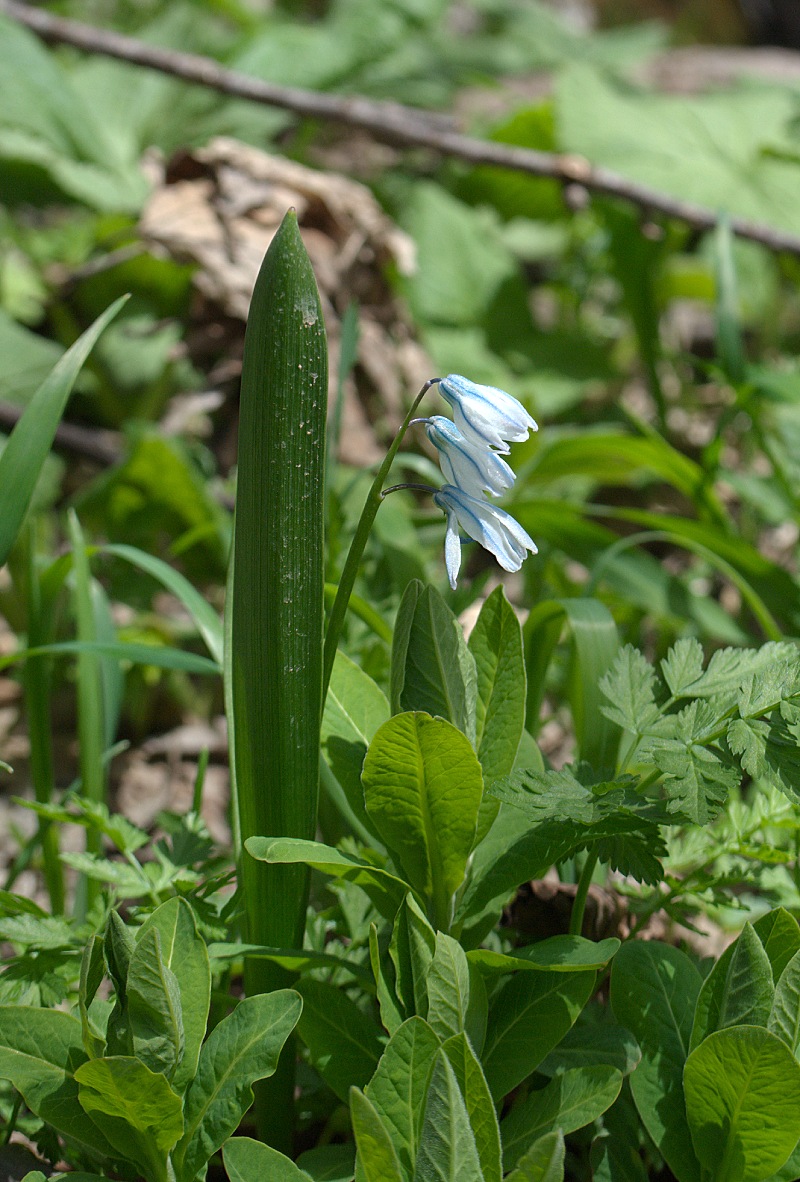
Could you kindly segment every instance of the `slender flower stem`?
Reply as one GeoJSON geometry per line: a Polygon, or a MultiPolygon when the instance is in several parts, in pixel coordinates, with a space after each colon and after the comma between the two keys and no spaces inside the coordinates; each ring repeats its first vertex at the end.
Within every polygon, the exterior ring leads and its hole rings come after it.
{"type": "Polygon", "coordinates": [[[581,873],[570,919],[569,930],[570,935],[581,935],[587,896],[594,871],[598,861],[598,852],[592,851],[587,854],[581,873]]]}
{"type": "Polygon", "coordinates": [[[326,630],[323,665],[323,708],[332,672],[339,639],[361,560],[376,515],[382,501],[383,485],[407,430],[422,399],[432,385],[436,384],[440,379],[430,379],[423,386],[408,412],[379,469],[366,500],[342,572],[326,630]]]}

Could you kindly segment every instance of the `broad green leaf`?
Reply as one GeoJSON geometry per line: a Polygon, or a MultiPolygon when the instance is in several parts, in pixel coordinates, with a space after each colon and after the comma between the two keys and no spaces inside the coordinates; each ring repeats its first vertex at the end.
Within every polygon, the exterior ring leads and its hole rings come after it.
{"type": "Polygon", "coordinates": [[[800,951],[789,962],[777,983],[770,1013],[766,1024],[768,1029],[782,1039],[794,1054],[797,1050],[800,1039],[800,951]]]}
{"type": "Polygon", "coordinates": [[[445,934],[437,931],[435,939],[435,952],[429,967],[426,980],[428,1002],[427,1021],[440,1039],[444,1040],[467,1029],[470,1004],[470,980],[469,963],[466,955],[458,942],[445,934]]]}
{"type": "Polygon", "coordinates": [[[630,1078],[631,1089],[642,1122],[679,1182],[701,1182],[700,1166],[691,1148],[682,1083],[684,1065],[688,1054],[695,1004],[702,984],[700,974],[685,954],[670,946],[655,942],[628,941],[614,957],[611,976],[611,1003],[616,1019],[636,1036],[643,1058],[630,1078]]]}
{"type": "MultiPolygon", "coordinates": [[[[110,306],[62,357],[34,395],[10,435],[0,457],[0,485],[3,489],[3,513],[0,522],[0,567],[6,562],[27,510],[43,465],[48,454],[74,382],[100,335],[126,302],[127,297],[121,297],[110,306]]],[[[17,36],[19,31],[4,26],[4,36],[17,36]]]]}
{"type": "Polygon", "coordinates": [[[521,628],[515,612],[506,599],[502,587],[497,587],[485,601],[469,638],[468,647],[475,661],[477,678],[476,749],[486,783],[511,772],[525,723],[526,681],[521,628]]]}
{"type": "Polygon", "coordinates": [[[515,975],[494,995],[482,1058],[482,1064],[493,1098],[498,1101],[530,1074],[560,1040],[576,1020],[595,987],[596,972],[557,973],[522,972],[515,975]]]}
{"type": "Polygon", "coordinates": [[[414,899],[409,892],[401,905],[394,920],[389,947],[389,952],[395,968],[397,993],[409,1015],[415,1014],[426,1018],[428,1010],[427,977],[436,946],[436,934],[414,899]]]}
{"type": "Polygon", "coordinates": [[[304,839],[264,837],[251,837],[244,844],[251,857],[267,862],[284,863],[304,863],[335,878],[343,878],[361,887],[369,897],[384,918],[392,919],[409,889],[409,885],[386,870],[329,846],[304,839]]]}
{"type": "Polygon", "coordinates": [[[356,1172],[362,1176],[365,1182],[403,1182],[403,1176],[397,1154],[388,1130],[370,1101],[355,1085],[350,1091],[350,1112],[357,1149],[356,1172]]]}
{"type": "Polygon", "coordinates": [[[373,1076],[366,1088],[366,1094],[387,1130],[397,1155],[404,1178],[411,1181],[424,1114],[427,1090],[440,1041],[428,1024],[419,1017],[411,1017],[395,1031],[385,1049],[373,1076]]]}
{"type": "Polygon", "coordinates": [[[565,1149],[563,1132],[559,1130],[555,1132],[545,1134],[537,1139],[526,1153],[518,1160],[516,1168],[508,1175],[507,1182],[563,1182],[565,1149]]]}
{"type": "Polygon", "coordinates": [[[152,1071],[162,1073],[171,1081],[184,1052],[184,1033],[180,992],[176,975],[165,965],[161,952],[161,940],[158,928],[152,927],[138,938],[131,958],[127,980],[127,999],[134,1053],[152,1071]]]}
{"type": "Polygon", "coordinates": [[[603,1116],[603,1135],[598,1135],[591,1148],[590,1155],[594,1182],[648,1182],[648,1171],[639,1148],[645,1137],[638,1114],[628,1088],[623,1088],[616,1102],[603,1116]]]}
{"type": "Polygon", "coordinates": [[[202,1043],[205,1036],[210,1001],[211,975],[208,953],[205,942],[199,934],[191,907],[185,900],[177,897],[168,900],[149,915],[137,934],[138,942],[152,929],[158,930],[160,938],[161,954],[165,968],[174,974],[179,994],[184,1043],[183,1053],[171,1082],[176,1091],[183,1092],[195,1073],[202,1043]]]}
{"type": "Polygon", "coordinates": [[[606,1065],[616,1067],[625,1077],[634,1071],[641,1059],[641,1053],[638,1043],[630,1031],[613,1021],[606,1006],[599,1010],[600,1020],[591,1020],[591,1004],[583,1010],[579,1020],[536,1069],[538,1073],[550,1077],[570,1068],[595,1065],[606,1065]]]}
{"type": "Polygon", "coordinates": [[[174,1153],[174,1160],[178,1182],[192,1182],[198,1172],[236,1129],[253,1100],[252,1083],[271,1075],[275,1071],[281,1050],[300,1017],[302,1002],[297,993],[291,990],[280,990],[245,998],[214,1028],[201,1048],[196,1075],[187,1088],[184,1104],[185,1132],[174,1153]]]}
{"type": "Polygon", "coordinates": [[[779,87],[743,88],[696,96],[678,96],[634,91],[612,80],[611,76],[576,63],[560,75],[557,92],[561,150],[581,153],[592,161],[673,196],[795,231],[800,229],[800,217],[793,205],[793,170],[790,163],[765,150],[769,141],[785,138],[793,110],[786,92],[779,87]]]}
{"type": "Polygon", "coordinates": [[[685,1065],[684,1084],[688,1117],[695,1151],[699,1160],[717,1182],[760,1182],[781,1168],[800,1139],[800,1068],[791,1051],[777,1036],[760,1027],[741,1026],[713,1032],[690,1055],[685,1065]]]}
{"type": "Polygon", "coordinates": [[[480,1157],[464,1099],[451,1063],[442,1050],[437,1058],[430,1084],[414,1174],[414,1182],[483,1182],[480,1157]]]}
{"type": "Polygon", "coordinates": [[[514,1107],[501,1123],[504,1168],[509,1169],[517,1164],[520,1159],[542,1135],[559,1129],[565,1134],[580,1128],[593,1121],[613,1104],[619,1094],[623,1078],[620,1072],[609,1066],[592,1066],[571,1069],[554,1077],[541,1091],[532,1091],[526,1099],[514,1107]]]}
{"type": "Polygon", "coordinates": [[[452,1037],[443,1043],[442,1052],[446,1055],[455,1074],[466,1108],[479,1157],[484,1182],[500,1182],[502,1176],[500,1134],[494,1104],[483,1071],[470,1042],[464,1032],[452,1037]]]}
{"type": "Polygon", "coordinates": [[[102,552],[124,560],[149,574],[159,582],[172,594],[176,596],[191,616],[213,660],[221,668],[223,660],[223,633],[222,622],[218,614],[189,581],[181,574],[162,560],[138,548],[122,544],[114,544],[102,547],[102,552]]]}
{"type": "Polygon", "coordinates": [[[319,1146],[300,1154],[297,1165],[304,1169],[315,1182],[352,1182],[355,1168],[354,1162],[355,1144],[351,1141],[345,1144],[336,1144],[319,1146]]]}
{"type": "Polygon", "coordinates": [[[261,1142],[245,1137],[232,1137],[223,1146],[223,1158],[227,1174],[230,1182],[255,1182],[258,1178],[272,1182],[312,1182],[310,1175],[296,1165],[287,1157],[275,1149],[261,1142]]]}
{"type": "Polygon", "coordinates": [[[92,1060],[81,1065],[75,1072],[81,1105],[116,1150],[141,1168],[148,1179],[154,1182],[167,1182],[169,1177],[167,1163],[168,1155],[182,1135],[184,1124],[180,1097],[172,1090],[163,1074],[152,1071],[136,1058],[120,1056],[92,1060]]]}
{"type": "Polygon", "coordinates": [[[781,907],[760,917],[747,935],[743,934],[725,949],[704,981],[697,1000],[689,1050],[694,1050],[706,1036],[724,1025],[744,1023],[723,1021],[723,1010],[734,1017],[746,1014],[751,1006],[755,1006],[754,1013],[758,1015],[758,1022],[748,1024],[765,1025],[772,1003],[772,982],[779,978],[789,960],[800,948],[800,928],[794,918],[781,907]],[[738,960],[735,990],[730,979],[734,957],[738,960]],[[754,945],[753,933],[763,948],[764,957],[760,956],[754,945]],[[757,976],[751,981],[749,975],[752,970],[757,976]]]}
{"type": "Polygon", "coordinates": [[[309,1048],[314,1065],[331,1088],[342,1100],[347,1101],[350,1086],[363,1087],[370,1080],[377,1066],[381,1051],[381,1043],[378,1029],[373,1020],[339,989],[332,985],[306,977],[296,986],[303,999],[303,1012],[298,1024],[298,1033],[309,1048]]]}
{"type": "Polygon", "coordinates": [[[553,936],[530,945],[514,950],[513,954],[500,953],[489,949],[478,949],[468,952],[468,960],[487,973],[505,973],[526,969],[551,972],[574,972],[604,968],[619,949],[621,943],[616,937],[594,942],[579,936],[553,936]]]}
{"type": "Polygon", "coordinates": [[[321,736],[322,751],[333,773],[344,791],[350,806],[369,832],[375,831],[366,812],[361,784],[361,772],[367,748],[377,730],[389,717],[389,704],[383,692],[359,666],[339,650],[336,656],[323,714],[321,736]]]}
{"type": "Polygon", "coordinates": [[[422,713],[405,713],[393,717],[378,730],[367,752],[362,775],[367,812],[412,886],[429,900],[438,928],[449,928],[452,896],[461,885],[474,839],[483,786],[480,765],[468,740],[447,721],[422,713]]]}
{"type": "Polygon", "coordinates": [[[747,922],[738,939],[725,977],[716,1029],[742,1025],[765,1026],[771,1010],[774,997],[774,989],[771,967],[766,953],[751,924],[747,922]]]}
{"type": "Polygon", "coordinates": [[[113,1156],[113,1150],[107,1139],[85,1112],[78,1101],[78,1085],[75,1079],[75,1070],[88,1059],[83,1047],[81,1022],[62,1011],[3,1005],[0,1009],[0,1077],[8,1079],[21,1094],[31,1112],[80,1144],[106,1155],[113,1156]]]}
{"type": "Polygon", "coordinates": [[[392,713],[423,712],[447,720],[474,742],[477,683],[475,661],[466,644],[458,621],[439,593],[429,585],[420,589],[413,582],[406,591],[405,606],[400,608],[400,626],[392,654],[392,713]]]}

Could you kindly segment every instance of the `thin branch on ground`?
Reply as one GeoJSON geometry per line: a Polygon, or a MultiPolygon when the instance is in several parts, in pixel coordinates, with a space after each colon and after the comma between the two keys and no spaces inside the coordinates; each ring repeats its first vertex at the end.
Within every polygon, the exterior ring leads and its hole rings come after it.
{"type": "MultiPolygon", "coordinates": [[[[378,140],[395,144],[420,147],[473,164],[492,165],[535,176],[551,179],[598,194],[621,199],[639,206],[646,217],[662,216],[678,220],[699,233],[715,228],[719,215],[710,209],[674,197],[631,180],[573,154],[555,154],[477,139],[454,131],[452,119],[392,103],[378,102],[357,96],[346,97],[275,85],[223,67],[209,58],[157,47],[136,39],[55,16],[50,13],[13,0],[0,0],[0,12],[33,30],[46,41],[68,44],[90,53],[98,53],[152,69],[236,97],[289,111],[299,116],[338,122],[370,132],[378,140]]],[[[800,256],[800,235],[734,216],[729,223],[734,234],[774,250],[800,256]]]]}

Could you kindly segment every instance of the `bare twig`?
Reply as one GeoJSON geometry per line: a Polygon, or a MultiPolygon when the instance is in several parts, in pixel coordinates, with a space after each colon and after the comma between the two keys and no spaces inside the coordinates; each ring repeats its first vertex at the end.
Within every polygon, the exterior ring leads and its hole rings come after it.
{"type": "MultiPolygon", "coordinates": [[[[209,58],[157,47],[122,35],[58,17],[14,0],[0,0],[0,12],[29,27],[45,40],[69,44],[91,53],[98,53],[150,68],[230,95],[290,111],[301,116],[340,122],[365,130],[381,141],[421,147],[475,164],[492,165],[577,186],[595,193],[619,198],[640,206],[648,216],[660,215],[682,221],[696,232],[714,229],[719,216],[711,209],[672,197],[631,180],[576,155],[550,153],[476,139],[452,130],[452,120],[397,104],[373,101],[358,96],[342,97],[272,84],[225,68],[209,58]]],[[[800,255],[800,236],[767,225],[736,217],[730,219],[731,230],[738,236],[761,244],[774,251],[800,255]]]]}

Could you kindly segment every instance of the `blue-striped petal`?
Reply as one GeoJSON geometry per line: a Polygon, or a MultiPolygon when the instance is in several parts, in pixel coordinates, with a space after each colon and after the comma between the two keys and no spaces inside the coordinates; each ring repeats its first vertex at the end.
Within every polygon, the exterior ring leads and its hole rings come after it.
{"type": "Polygon", "coordinates": [[[438,390],[453,408],[456,425],[463,435],[477,444],[491,447],[504,454],[509,452],[508,442],[526,440],[530,430],[537,430],[537,424],[518,400],[504,391],[494,387],[477,384],[462,376],[452,374],[439,380],[438,390]]]}
{"type": "Polygon", "coordinates": [[[424,421],[427,436],[437,449],[446,483],[454,485],[473,496],[480,497],[484,491],[500,496],[514,484],[514,472],[503,459],[484,444],[478,444],[465,437],[452,421],[442,416],[434,416],[424,421]]]}
{"type": "Polygon", "coordinates": [[[452,485],[445,485],[433,494],[434,503],[448,515],[448,525],[446,543],[446,564],[451,585],[454,589],[460,564],[460,553],[456,553],[454,540],[457,536],[457,526],[491,553],[505,570],[514,572],[520,569],[528,551],[536,553],[538,548],[525,530],[510,514],[483,498],[475,497],[452,485]]]}

